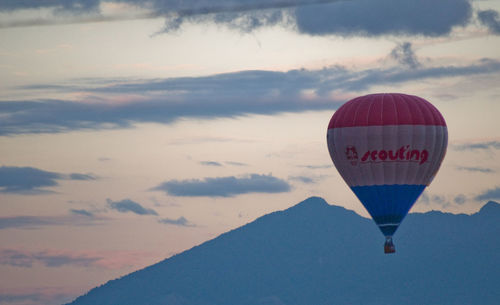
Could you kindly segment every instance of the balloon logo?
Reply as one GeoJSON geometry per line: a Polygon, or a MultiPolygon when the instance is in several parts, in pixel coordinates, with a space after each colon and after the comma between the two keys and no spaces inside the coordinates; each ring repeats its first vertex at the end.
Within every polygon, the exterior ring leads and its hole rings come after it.
{"type": "Polygon", "coordinates": [[[446,123],[442,115],[431,103],[420,97],[403,94],[390,93],[388,94],[372,94],[352,99],[340,107],[333,115],[328,125],[327,138],[328,149],[333,162],[342,177],[364,206],[386,238],[384,253],[395,253],[395,248],[391,239],[407,213],[426,187],[430,184],[437,172],[445,155],[448,139],[446,123]]]}

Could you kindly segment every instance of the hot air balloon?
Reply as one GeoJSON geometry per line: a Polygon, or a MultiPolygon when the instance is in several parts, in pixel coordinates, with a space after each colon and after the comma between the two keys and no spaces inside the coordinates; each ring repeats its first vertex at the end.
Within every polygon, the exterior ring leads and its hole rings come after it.
{"type": "Polygon", "coordinates": [[[437,173],[446,152],[448,138],[446,124],[442,114],[430,103],[421,97],[396,93],[380,93],[354,98],[341,106],[333,115],[328,125],[327,138],[328,149],[333,162],[342,177],[364,206],[386,238],[384,249],[384,253],[395,253],[392,237],[412,206],[437,173]]]}

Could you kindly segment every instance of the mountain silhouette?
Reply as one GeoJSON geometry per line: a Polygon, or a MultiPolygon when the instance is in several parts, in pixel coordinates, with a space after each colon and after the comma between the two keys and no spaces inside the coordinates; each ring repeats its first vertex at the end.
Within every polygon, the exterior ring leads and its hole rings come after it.
{"type": "Polygon", "coordinates": [[[409,214],[395,235],[396,254],[383,254],[384,238],[373,221],[341,207],[329,205],[322,198],[312,197],[288,209],[263,216],[250,223],[221,235],[214,239],[153,265],[97,287],[73,301],[72,305],[286,305],[383,304],[500,304],[500,204],[490,201],[478,212],[472,215],[433,212],[409,214]]]}

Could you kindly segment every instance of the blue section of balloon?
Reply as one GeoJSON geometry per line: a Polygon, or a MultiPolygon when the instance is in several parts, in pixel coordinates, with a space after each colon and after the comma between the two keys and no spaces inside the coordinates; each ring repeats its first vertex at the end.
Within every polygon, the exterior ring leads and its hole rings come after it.
{"type": "Polygon", "coordinates": [[[405,216],[426,187],[425,185],[394,184],[396,185],[383,185],[357,186],[351,187],[352,190],[363,204],[382,232],[386,236],[392,236],[405,216]]]}

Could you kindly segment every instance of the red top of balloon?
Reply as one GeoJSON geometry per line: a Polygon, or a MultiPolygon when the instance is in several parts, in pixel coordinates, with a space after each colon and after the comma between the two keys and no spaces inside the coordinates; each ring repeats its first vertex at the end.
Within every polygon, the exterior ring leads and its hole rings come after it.
{"type": "Polygon", "coordinates": [[[446,126],[445,120],[439,111],[430,103],[424,99],[416,96],[397,93],[381,93],[377,94],[372,94],[355,98],[342,105],[334,114],[327,129],[345,127],[368,126],[397,125],[429,125],[446,126]]]}

